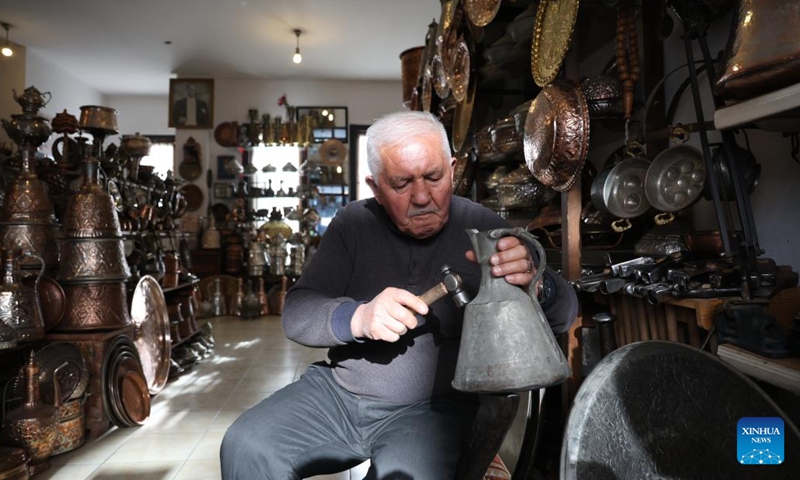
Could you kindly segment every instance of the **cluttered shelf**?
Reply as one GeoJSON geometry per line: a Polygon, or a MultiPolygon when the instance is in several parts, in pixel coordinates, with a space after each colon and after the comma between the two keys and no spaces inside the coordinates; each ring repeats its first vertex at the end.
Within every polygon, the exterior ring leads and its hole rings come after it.
{"type": "MultiPolygon", "coordinates": [[[[796,84],[750,99],[746,100],[718,109],[714,116],[714,122],[717,129],[728,129],[744,125],[778,115],[784,114],[800,107],[800,84],[796,84]]],[[[800,116],[796,116],[796,125],[800,125],[800,116]]]]}

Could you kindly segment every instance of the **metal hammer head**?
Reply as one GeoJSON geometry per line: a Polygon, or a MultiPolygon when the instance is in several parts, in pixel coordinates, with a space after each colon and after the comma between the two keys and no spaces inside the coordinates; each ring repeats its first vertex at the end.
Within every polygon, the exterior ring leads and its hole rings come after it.
{"type": "Polygon", "coordinates": [[[451,297],[458,308],[462,308],[471,301],[469,295],[463,288],[463,283],[461,277],[456,273],[452,272],[448,265],[443,265],[441,271],[444,276],[442,284],[444,285],[446,290],[451,297]]]}

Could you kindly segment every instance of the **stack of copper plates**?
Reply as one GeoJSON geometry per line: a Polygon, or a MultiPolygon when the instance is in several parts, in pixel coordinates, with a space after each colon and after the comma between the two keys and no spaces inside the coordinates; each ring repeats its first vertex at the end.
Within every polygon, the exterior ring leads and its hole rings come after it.
{"type": "Polygon", "coordinates": [[[111,422],[118,427],[131,427],[143,425],[149,417],[151,404],[148,387],[136,347],[133,341],[127,335],[120,335],[112,341],[106,352],[101,375],[102,381],[104,405],[111,422]]]}

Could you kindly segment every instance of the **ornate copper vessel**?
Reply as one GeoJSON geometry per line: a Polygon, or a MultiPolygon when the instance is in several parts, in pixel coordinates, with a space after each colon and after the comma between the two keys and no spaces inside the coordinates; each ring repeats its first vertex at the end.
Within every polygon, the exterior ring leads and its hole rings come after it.
{"type": "Polygon", "coordinates": [[[61,282],[106,281],[124,280],[130,277],[130,270],[125,257],[124,240],[109,238],[96,238],[92,239],[66,239],[61,241],[61,261],[59,266],[57,279],[61,282]]]}
{"type": "MultiPolygon", "coordinates": [[[[7,414],[2,431],[2,437],[3,443],[25,449],[30,458],[29,470],[32,476],[46,470],[50,467],[48,459],[52,453],[56,436],[56,430],[58,410],[60,403],[59,395],[55,394],[56,406],[48,405],[42,402],[40,398],[38,367],[32,351],[29,360],[25,367],[26,387],[25,404],[7,414]]],[[[58,388],[57,381],[54,386],[58,388]]]]}
{"type": "MultiPolygon", "coordinates": [[[[0,286],[0,320],[15,329],[18,336],[18,340],[22,342],[43,339],[45,332],[41,306],[37,290],[19,281],[17,262],[17,252],[6,249],[3,253],[3,277],[0,286]]],[[[40,271],[36,281],[36,286],[44,272],[44,264],[43,261],[40,265],[40,271]]]]}
{"type": "Polygon", "coordinates": [[[121,238],[121,227],[115,207],[113,198],[102,188],[98,175],[98,164],[95,158],[89,158],[83,165],[83,182],[80,190],[69,198],[63,221],[64,236],[70,238],[121,238]]]}
{"type": "Polygon", "coordinates": [[[27,480],[30,478],[28,470],[28,464],[29,458],[24,449],[9,447],[0,447],[0,480],[27,480]]]}
{"type": "Polygon", "coordinates": [[[19,223],[23,222],[30,223],[46,224],[55,223],[54,209],[49,197],[47,186],[43,181],[39,180],[32,168],[33,155],[32,148],[20,148],[21,160],[21,170],[17,178],[10,186],[5,195],[2,211],[0,211],[0,222],[7,223],[19,223]]]}
{"type": "Polygon", "coordinates": [[[81,114],[79,124],[82,130],[93,131],[101,130],[107,133],[114,134],[118,133],[117,114],[117,110],[109,107],[89,105],[80,106],[81,114]]]}
{"type": "Polygon", "coordinates": [[[62,332],[102,330],[111,330],[121,328],[131,324],[128,308],[127,296],[124,281],[107,283],[62,283],[67,301],[67,313],[65,318],[52,330],[62,332]]]}
{"type": "MultiPolygon", "coordinates": [[[[0,248],[10,250],[23,248],[41,257],[44,261],[48,270],[56,268],[58,261],[58,251],[56,238],[60,233],[60,227],[56,224],[7,223],[0,223],[0,248]]],[[[21,269],[22,276],[27,277],[38,273],[40,263],[33,257],[27,256],[19,259],[18,263],[21,269]]]]}
{"type": "Polygon", "coordinates": [[[3,127],[14,142],[20,147],[27,146],[37,147],[47,141],[52,131],[51,127],[46,118],[37,115],[38,111],[50,101],[51,97],[49,92],[41,93],[32,85],[26,89],[22,95],[17,95],[16,91],[12,89],[14,99],[23,109],[23,114],[14,114],[11,121],[2,118],[3,127]]]}

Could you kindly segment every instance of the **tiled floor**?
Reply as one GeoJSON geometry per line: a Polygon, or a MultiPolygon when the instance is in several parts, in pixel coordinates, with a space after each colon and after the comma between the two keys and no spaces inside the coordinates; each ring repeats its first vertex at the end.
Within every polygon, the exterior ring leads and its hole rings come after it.
{"type": "MultiPolygon", "coordinates": [[[[169,382],[159,394],[152,398],[151,416],[143,427],[122,429],[114,428],[99,438],[71,452],[51,458],[52,469],[35,477],[42,480],[79,480],[84,479],[107,480],[216,480],[220,478],[219,447],[227,427],[245,410],[299,376],[309,364],[325,358],[326,350],[305,348],[287,340],[282,332],[279,316],[269,316],[253,320],[225,317],[211,319],[216,344],[214,352],[176,380],[169,382]]],[[[325,476],[314,480],[337,479],[341,476],[325,476]]]]}

